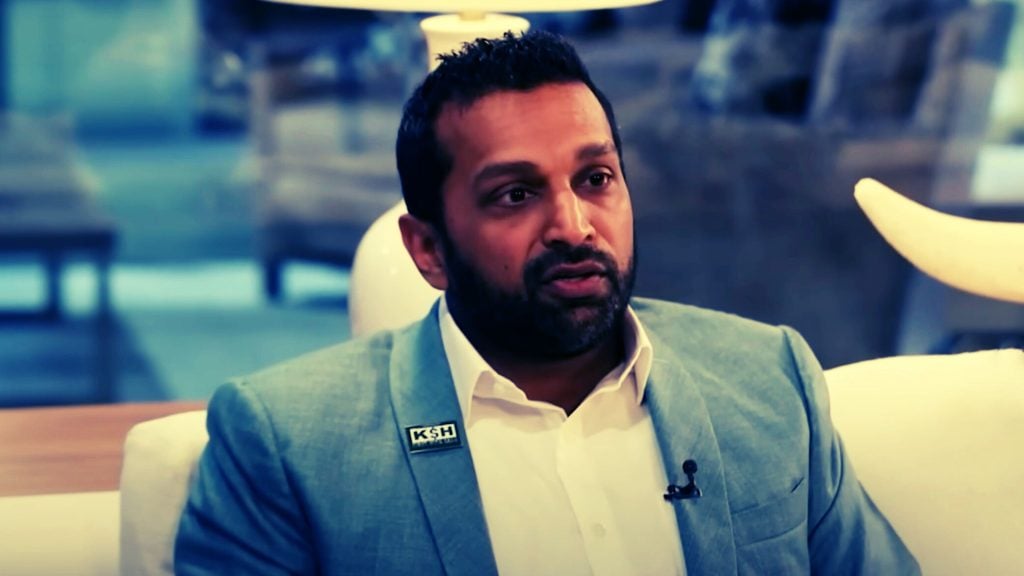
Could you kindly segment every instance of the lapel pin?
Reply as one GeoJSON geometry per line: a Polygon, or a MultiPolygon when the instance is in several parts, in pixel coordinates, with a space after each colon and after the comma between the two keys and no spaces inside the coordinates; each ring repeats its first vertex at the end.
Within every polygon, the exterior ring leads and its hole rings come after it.
{"type": "Polygon", "coordinates": [[[433,425],[410,426],[405,429],[410,453],[448,449],[462,446],[456,422],[452,421],[433,425]]]}

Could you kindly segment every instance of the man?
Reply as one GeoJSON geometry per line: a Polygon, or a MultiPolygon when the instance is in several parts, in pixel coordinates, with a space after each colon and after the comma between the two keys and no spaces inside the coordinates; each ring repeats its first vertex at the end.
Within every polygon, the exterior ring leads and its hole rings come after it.
{"type": "Polygon", "coordinates": [[[621,144],[610,104],[593,84],[572,48],[554,36],[540,33],[475,43],[446,58],[408,101],[396,144],[399,170],[409,214],[399,222],[404,242],[425,280],[446,293],[426,318],[402,330],[382,333],[297,359],[220,388],[209,405],[209,441],[179,529],[175,565],[179,574],[795,574],[916,574],[916,563],[861,488],[831,426],[821,371],[802,339],[792,331],[675,304],[630,298],[635,269],[631,203],[621,161],[621,144]]]}

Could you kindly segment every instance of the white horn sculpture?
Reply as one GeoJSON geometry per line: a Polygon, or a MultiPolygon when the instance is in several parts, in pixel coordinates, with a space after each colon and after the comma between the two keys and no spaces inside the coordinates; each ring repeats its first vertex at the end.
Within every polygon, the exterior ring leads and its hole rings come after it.
{"type": "Polygon", "coordinates": [[[945,214],[916,203],[873,179],[863,179],[855,186],[855,198],[874,226],[895,249],[921,271],[948,285],[974,294],[1024,304],[1024,223],[994,222],[977,220],[945,214]]]}

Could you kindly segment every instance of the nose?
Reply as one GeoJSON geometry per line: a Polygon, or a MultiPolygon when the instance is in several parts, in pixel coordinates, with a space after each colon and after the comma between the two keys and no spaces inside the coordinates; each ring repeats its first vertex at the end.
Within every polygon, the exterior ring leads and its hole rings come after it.
{"type": "Polygon", "coordinates": [[[548,220],[543,239],[545,245],[549,246],[560,243],[575,246],[591,242],[594,235],[594,229],[590,220],[586,204],[570,187],[556,190],[549,195],[550,203],[548,220]]]}

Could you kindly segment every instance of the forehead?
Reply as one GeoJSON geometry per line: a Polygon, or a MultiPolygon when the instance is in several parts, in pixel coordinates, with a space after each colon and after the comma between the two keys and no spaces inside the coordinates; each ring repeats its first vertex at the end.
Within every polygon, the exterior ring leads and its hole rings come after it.
{"type": "Polygon", "coordinates": [[[546,84],[527,91],[502,90],[487,95],[466,106],[450,103],[443,108],[436,124],[439,140],[457,162],[461,157],[528,156],[535,154],[550,154],[560,146],[574,149],[582,143],[612,142],[611,130],[603,109],[593,92],[583,83],[546,84]]]}

